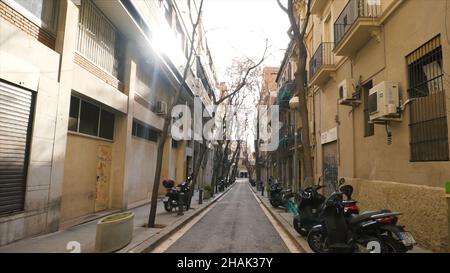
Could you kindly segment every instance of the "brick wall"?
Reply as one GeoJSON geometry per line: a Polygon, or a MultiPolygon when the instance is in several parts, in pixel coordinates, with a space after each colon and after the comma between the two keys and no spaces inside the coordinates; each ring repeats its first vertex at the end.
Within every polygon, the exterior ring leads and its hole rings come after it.
{"type": "Polygon", "coordinates": [[[79,65],[100,79],[104,81],[113,87],[117,89],[122,92],[124,92],[124,84],[119,80],[113,76],[103,70],[96,65],[91,62],[80,54],[76,53],[75,56],[75,63],[79,65]]]}
{"type": "Polygon", "coordinates": [[[4,19],[19,28],[23,31],[29,35],[33,37],[48,47],[54,50],[55,49],[56,39],[55,35],[45,29],[41,28],[13,9],[6,4],[2,1],[0,1],[0,17],[4,19]]]}

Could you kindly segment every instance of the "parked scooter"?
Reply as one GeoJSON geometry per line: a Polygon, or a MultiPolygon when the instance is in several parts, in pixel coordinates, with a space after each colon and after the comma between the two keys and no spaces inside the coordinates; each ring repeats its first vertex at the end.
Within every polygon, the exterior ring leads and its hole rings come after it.
{"type": "Polygon", "coordinates": [[[174,187],[175,182],[170,179],[165,179],[163,182],[163,186],[167,189],[167,193],[164,202],[164,207],[167,212],[171,212],[175,208],[179,208],[179,202],[180,194],[182,193],[184,194],[183,201],[183,207],[185,210],[189,210],[191,201],[190,194],[190,184],[192,181],[192,176],[189,176],[187,180],[182,182],[181,184],[176,187],[174,187]]]}
{"type": "MultiPolygon", "coordinates": [[[[397,225],[398,216],[402,214],[387,210],[373,211],[360,214],[354,214],[349,217],[346,217],[344,201],[343,198],[344,192],[336,189],[334,193],[325,201],[320,214],[321,223],[313,227],[309,233],[308,238],[308,243],[311,249],[317,253],[342,253],[365,252],[392,253],[403,253],[413,248],[416,243],[411,233],[405,231],[403,226],[397,225]]],[[[339,186],[343,184],[344,180],[340,180],[339,186]]]]}
{"type": "MultiPolygon", "coordinates": [[[[306,237],[312,228],[320,223],[320,214],[321,208],[326,199],[326,197],[319,193],[319,190],[325,187],[321,182],[322,182],[320,177],[317,185],[310,186],[298,192],[295,199],[297,206],[297,210],[294,217],[293,224],[295,230],[302,236],[306,237]]],[[[355,200],[352,200],[351,196],[354,188],[348,185],[343,187],[343,191],[345,191],[347,196],[347,200],[343,202],[344,210],[346,217],[359,213],[359,209],[355,200]]]]}
{"type": "Polygon", "coordinates": [[[276,179],[271,183],[270,188],[270,196],[269,200],[272,206],[276,208],[281,207],[287,208],[289,199],[293,197],[293,195],[292,190],[288,189],[289,190],[284,190],[282,185],[276,179]]]}

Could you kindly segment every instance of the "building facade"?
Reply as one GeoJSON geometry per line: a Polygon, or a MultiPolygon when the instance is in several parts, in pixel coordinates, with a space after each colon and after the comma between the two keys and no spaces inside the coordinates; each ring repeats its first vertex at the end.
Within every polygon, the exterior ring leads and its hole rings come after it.
{"type": "Polygon", "coordinates": [[[449,128],[449,75],[445,72],[450,70],[450,44],[448,40],[449,23],[444,19],[450,15],[445,1],[382,0],[378,1],[356,0],[336,0],[332,1],[312,0],[311,7],[312,15],[305,40],[309,53],[309,107],[315,176],[322,177],[328,186],[335,182],[338,177],[343,177],[355,187],[355,197],[363,210],[387,208],[405,213],[400,217],[400,222],[413,232],[420,245],[435,251],[449,251],[448,222],[449,213],[445,196],[445,182],[450,180],[449,146],[448,142],[449,128]]]}
{"type": "MultiPolygon", "coordinates": [[[[2,0],[0,6],[0,246],[27,237],[59,230],[108,211],[128,209],[146,203],[151,197],[156,161],[156,152],[164,117],[176,91],[180,87],[189,54],[193,28],[188,15],[198,16],[198,1],[77,0],[40,0],[36,1],[2,0]]],[[[214,68],[205,38],[203,34],[195,36],[193,54],[195,64],[187,70],[187,83],[183,88],[180,103],[193,108],[195,97],[199,97],[204,105],[211,105],[210,94],[216,91],[214,68]]],[[[168,135],[163,158],[162,177],[182,181],[193,169],[196,152],[200,144],[194,141],[172,139],[168,135]]],[[[204,30],[199,26],[199,34],[204,30]]],[[[201,176],[208,179],[207,173],[201,176]]]]}

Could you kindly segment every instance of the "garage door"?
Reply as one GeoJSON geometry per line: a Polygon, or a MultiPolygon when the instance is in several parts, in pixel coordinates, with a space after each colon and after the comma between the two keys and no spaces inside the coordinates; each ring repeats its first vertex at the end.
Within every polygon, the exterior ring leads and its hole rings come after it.
{"type": "Polygon", "coordinates": [[[31,92],[0,81],[0,214],[23,210],[26,185],[26,178],[29,144],[30,140],[31,116],[34,95],[31,92]]]}

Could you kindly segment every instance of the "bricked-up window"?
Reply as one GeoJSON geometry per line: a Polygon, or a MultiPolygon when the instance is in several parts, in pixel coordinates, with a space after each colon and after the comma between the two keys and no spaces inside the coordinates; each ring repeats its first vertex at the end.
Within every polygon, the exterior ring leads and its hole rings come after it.
{"type": "Polygon", "coordinates": [[[71,96],[68,130],[74,132],[97,137],[109,140],[113,140],[114,136],[114,132],[115,114],[96,104],[86,101],[75,96],[71,96]]]}
{"type": "Polygon", "coordinates": [[[438,36],[407,56],[409,87],[408,91],[410,99],[413,99],[410,110],[410,139],[411,161],[415,162],[434,161],[449,161],[449,155],[448,130],[447,116],[444,87],[443,57],[440,36],[438,36]]]}
{"type": "Polygon", "coordinates": [[[113,76],[122,81],[123,72],[124,42],[119,32],[116,28],[108,19],[95,5],[91,0],[82,0],[79,18],[76,49],[81,55],[113,76]]]}
{"type": "Polygon", "coordinates": [[[4,0],[5,2],[17,11],[40,27],[44,28],[54,33],[56,32],[57,19],[58,9],[58,0],[4,0]]]}
{"type": "Polygon", "coordinates": [[[132,135],[138,138],[144,139],[153,142],[157,142],[158,138],[158,131],[153,129],[148,125],[138,122],[135,120],[133,121],[132,134],[132,135]]]}

